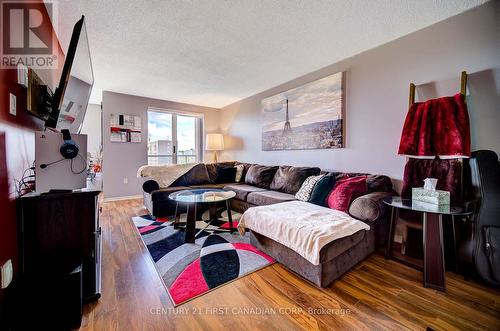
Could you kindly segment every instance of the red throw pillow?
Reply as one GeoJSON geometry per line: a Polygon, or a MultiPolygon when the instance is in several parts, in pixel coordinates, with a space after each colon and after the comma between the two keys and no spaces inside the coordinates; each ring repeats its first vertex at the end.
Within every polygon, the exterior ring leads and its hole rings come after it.
{"type": "Polygon", "coordinates": [[[356,198],[362,195],[367,193],[368,189],[366,180],[368,176],[356,176],[358,177],[353,177],[342,179],[338,181],[333,189],[330,193],[327,199],[327,204],[329,208],[334,209],[345,212],[347,212],[351,202],[356,198]]]}

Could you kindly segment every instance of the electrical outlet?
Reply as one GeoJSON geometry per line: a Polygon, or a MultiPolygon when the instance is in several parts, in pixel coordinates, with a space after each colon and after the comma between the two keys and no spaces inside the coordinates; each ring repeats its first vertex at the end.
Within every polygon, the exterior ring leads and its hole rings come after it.
{"type": "Polygon", "coordinates": [[[9,94],[10,100],[9,109],[9,113],[12,115],[16,116],[17,111],[16,101],[16,96],[14,94],[10,93],[9,94]]]}
{"type": "Polygon", "coordinates": [[[5,262],[3,266],[1,266],[1,288],[3,289],[7,288],[12,281],[13,275],[13,271],[12,260],[10,259],[5,262]]]}
{"type": "Polygon", "coordinates": [[[128,179],[126,176],[124,179],[123,177],[123,182],[124,184],[128,184],[128,179]]]}

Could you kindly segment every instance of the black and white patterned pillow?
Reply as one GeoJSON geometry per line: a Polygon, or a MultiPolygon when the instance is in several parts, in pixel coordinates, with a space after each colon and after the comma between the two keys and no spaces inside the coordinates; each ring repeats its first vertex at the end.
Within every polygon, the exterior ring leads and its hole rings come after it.
{"type": "Polygon", "coordinates": [[[242,164],[240,165],[235,166],[236,170],[235,182],[240,182],[242,179],[242,177],[244,169],[244,165],[242,164]]]}
{"type": "Polygon", "coordinates": [[[319,180],[325,176],[323,175],[319,175],[315,176],[310,176],[306,178],[298,192],[297,192],[295,196],[298,200],[307,202],[309,199],[314,188],[314,187],[319,180]]]}

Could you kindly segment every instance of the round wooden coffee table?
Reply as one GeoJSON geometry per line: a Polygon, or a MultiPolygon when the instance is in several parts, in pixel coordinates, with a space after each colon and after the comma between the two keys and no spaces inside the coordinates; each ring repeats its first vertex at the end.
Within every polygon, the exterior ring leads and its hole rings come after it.
{"type": "Polygon", "coordinates": [[[207,204],[210,214],[210,220],[208,221],[207,228],[213,221],[217,220],[217,203],[224,202],[227,209],[230,232],[234,231],[229,200],[237,194],[233,191],[227,191],[220,189],[190,189],[176,192],[169,195],[169,199],[176,201],[176,208],[174,225],[178,224],[180,217],[180,205],[185,204],[187,207],[187,212],[185,232],[185,243],[194,243],[196,235],[200,233],[203,229],[196,233],[197,210],[199,205],[207,204]]]}

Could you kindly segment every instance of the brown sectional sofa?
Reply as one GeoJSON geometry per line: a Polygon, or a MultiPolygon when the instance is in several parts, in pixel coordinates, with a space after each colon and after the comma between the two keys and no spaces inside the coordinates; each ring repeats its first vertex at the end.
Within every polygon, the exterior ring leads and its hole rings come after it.
{"type": "Polygon", "coordinates": [[[241,183],[216,183],[217,164],[199,164],[167,188],[160,188],[155,181],[146,181],[143,186],[144,192],[144,202],[151,214],[157,217],[172,215],[176,206],[168,199],[168,195],[173,192],[190,188],[221,188],[234,191],[237,195],[231,201],[231,208],[241,213],[254,206],[266,205],[295,200],[295,194],[308,176],[317,175],[321,173],[331,173],[338,179],[346,175],[352,176],[367,175],[368,193],[355,199],[349,207],[349,214],[355,218],[370,225],[370,230],[366,231],[362,230],[350,236],[333,241],[323,248],[320,252],[320,265],[314,265],[292,250],[258,233],[251,232],[250,237],[251,243],[261,250],[272,256],[279,262],[306,279],[322,287],[328,286],[331,282],[375,251],[376,248],[385,243],[388,234],[386,211],[382,199],[393,194],[391,181],[389,177],[381,175],[371,175],[356,173],[328,172],[314,167],[266,166],[235,162],[225,162],[218,165],[232,166],[240,164],[245,165],[241,183]]]}

